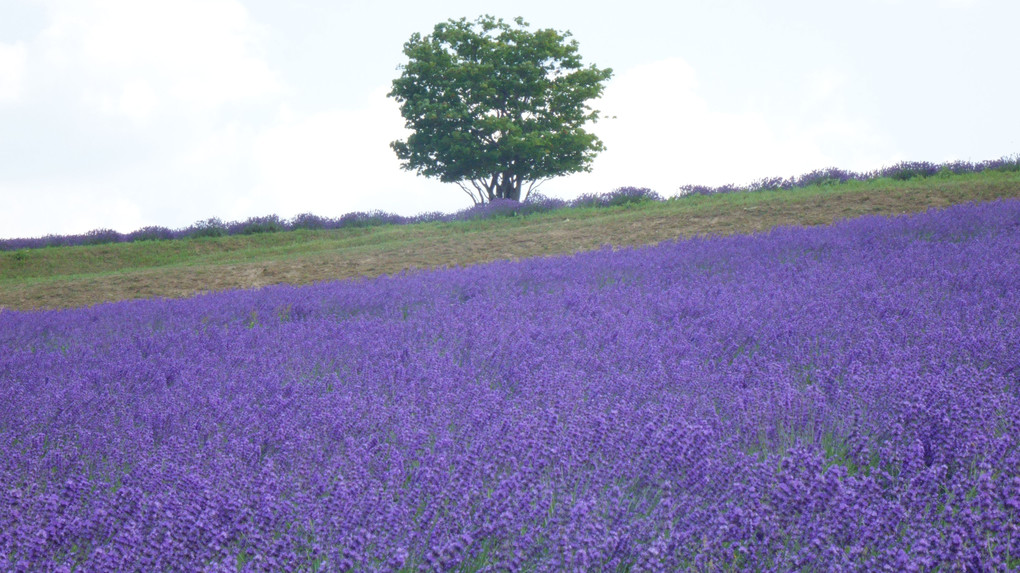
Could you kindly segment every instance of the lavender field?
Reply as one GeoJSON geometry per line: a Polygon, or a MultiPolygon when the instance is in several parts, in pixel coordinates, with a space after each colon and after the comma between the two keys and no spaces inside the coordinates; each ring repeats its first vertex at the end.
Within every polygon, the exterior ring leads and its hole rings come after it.
{"type": "Polygon", "coordinates": [[[781,228],[762,235],[709,238],[357,281],[212,294],[184,300],[147,300],[52,312],[0,312],[0,571],[810,571],[938,571],[1019,569],[1020,556],[1020,201],[1008,200],[893,218],[868,217],[817,228],[781,228]]]}

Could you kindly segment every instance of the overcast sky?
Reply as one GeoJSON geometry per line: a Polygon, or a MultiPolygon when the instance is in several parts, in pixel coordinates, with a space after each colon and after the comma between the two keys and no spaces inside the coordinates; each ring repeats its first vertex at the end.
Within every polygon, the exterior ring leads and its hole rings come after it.
{"type": "Polygon", "coordinates": [[[489,13],[506,19],[523,16],[534,27],[572,31],[585,61],[616,72],[597,108],[617,118],[593,126],[607,146],[590,173],[551,180],[541,188],[546,195],[565,198],[627,186],[645,186],[670,196],[683,184],[743,184],[766,176],[790,176],[829,166],[864,171],[906,160],[986,160],[1020,153],[1019,2],[1013,0],[683,1],[541,1],[129,0],[0,0],[0,238],[79,233],[103,227],[128,232],[151,224],[179,228],[216,216],[229,222],[273,213],[286,218],[302,213],[330,216],[377,209],[405,215],[466,208],[471,200],[457,187],[403,172],[387,143],[406,135],[396,102],[386,96],[403,60],[402,45],[415,32],[426,34],[440,21],[489,13]]]}

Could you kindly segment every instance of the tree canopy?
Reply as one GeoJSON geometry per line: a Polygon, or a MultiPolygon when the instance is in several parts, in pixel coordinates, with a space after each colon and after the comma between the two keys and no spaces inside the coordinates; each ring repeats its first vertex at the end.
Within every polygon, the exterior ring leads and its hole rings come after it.
{"type": "Polygon", "coordinates": [[[399,102],[406,127],[414,131],[406,139],[390,143],[405,169],[446,182],[457,183],[478,204],[500,198],[519,200],[541,182],[556,176],[588,170],[593,159],[604,147],[599,137],[585,130],[586,123],[598,121],[600,112],[587,106],[588,101],[599,97],[613,70],[584,65],[570,33],[547,29],[529,31],[529,24],[519,17],[513,25],[491,16],[483,16],[472,22],[463,19],[437,23],[431,35],[413,34],[402,51],[409,58],[388,94],[399,102]]]}

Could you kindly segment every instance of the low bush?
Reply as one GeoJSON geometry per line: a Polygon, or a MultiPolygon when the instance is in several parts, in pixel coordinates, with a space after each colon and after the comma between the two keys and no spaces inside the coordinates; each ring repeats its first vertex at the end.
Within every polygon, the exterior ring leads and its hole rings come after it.
{"type": "Polygon", "coordinates": [[[128,234],[124,239],[129,242],[138,241],[171,240],[175,238],[175,233],[168,228],[159,226],[148,226],[128,234]]]}
{"type": "Polygon", "coordinates": [[[204,221],[197,222],[184,232],[184,236],[193,238],[212,237],[221,237],[228,234],[228,227],[219,218],[211,218],[204,221]]]}
{"type": "Polygon", "coordinates": [[[87,232],[84,236],[81,243],[85,245],[96,245],[120,242],[122,239],[122,235],[115,230],[107,229],[98,229],[87,232]]]}
{"type": "Polygon", "coordinates": [[[287,223],[275,215],[260,217],[252,217],[241,223],[235,223],[227,226],[228,235],[247,235],[276,232],[288,230],[287,223]]]}

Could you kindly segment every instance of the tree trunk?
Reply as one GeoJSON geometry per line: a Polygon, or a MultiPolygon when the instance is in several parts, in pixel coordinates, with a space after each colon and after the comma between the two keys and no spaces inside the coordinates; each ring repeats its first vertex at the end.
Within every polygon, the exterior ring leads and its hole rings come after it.
{"type": "Polygon", "coordinates": [[[516,177],[508,171],[502,173],[499,182],[497,196],[503,199],[510,199],[518,202],[520,198],[520,184],[519,177],[516,177]]]}
{"type": "Polygon", "coordinates": [[[510,199],[516,201],[520,201],[522,189],[522,181],[520,177],[514,175],[508,171],[504,171],[493,175],[487,188],[489,203],[495,199],[510,199]]]}

